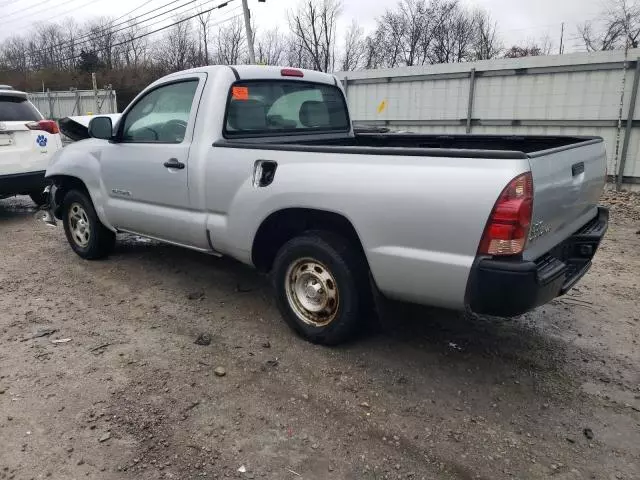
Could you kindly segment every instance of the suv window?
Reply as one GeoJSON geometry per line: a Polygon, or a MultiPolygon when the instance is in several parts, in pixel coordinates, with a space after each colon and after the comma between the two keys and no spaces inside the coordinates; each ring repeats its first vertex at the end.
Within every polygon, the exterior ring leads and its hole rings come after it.
{"type": "Polygon", "coordinates": [[[239,136],[249,134],[271,134],[338,131],[343,132],[350,129],[346,104],[342,92],[335,86],[294,81],[275,80],[273,81],[251,81],[235,83],[231,89],[225,121],[225,135],[230,136],[239,136]]]}
{"type": "Polygon", "coordinates": [[[138,143],[181,143],[184,139],[193,101],[198,85],[198,80],[191,80],[159,87],[150,92],[138,101],[127,114],[123,126],[122,141],[138,143]]]}
{"type": "Polygon", "coordinates": [[[21,97],[7,96],[0,96],[0,121],[37,121],[42,119],[41,115],[33,105],[27,100],[21,97]]]}

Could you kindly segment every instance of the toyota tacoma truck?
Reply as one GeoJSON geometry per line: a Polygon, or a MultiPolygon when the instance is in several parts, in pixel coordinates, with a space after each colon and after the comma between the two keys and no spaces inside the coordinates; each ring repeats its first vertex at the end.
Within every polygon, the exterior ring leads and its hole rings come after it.
{"type": "Polygon", "coordinates": [[[209,66],[172,74],[153,83],[136,97],[115,123],[108,117],[94,117],[87,127],[92,138],[73,143],[55,155],[45,174],[52,183],[49,193],[49,222],[61,221],[71,248],[83,259],[100,259],[110,254],[118,232],[127,232],[214,255],[227,255],[270,275],[282,316],[293,329],[312,342],[335,345],[351,337],[373,312],[374,299],[385,298],[497,316],[518,316],[567,292],[587,271],[608,226],[608,211],[597,204],[606,178],[605,148],[601,137],[447,135],[354,133],[342,87],[334,75],[297,69],[259,66],[209,66]]]}

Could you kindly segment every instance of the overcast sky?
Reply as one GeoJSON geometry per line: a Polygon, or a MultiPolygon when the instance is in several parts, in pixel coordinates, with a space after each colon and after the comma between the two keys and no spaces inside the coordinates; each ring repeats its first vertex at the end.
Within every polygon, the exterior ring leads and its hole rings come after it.
{"type": "MultiPolygon", "coordinates": [[[[559,41],[562,21],[567,23],[567,52],[582,47],[576,39],[576,25],[594,17],[601,11],[607,0],[463,0],[464,5],[484,7],[498,23],[500,34],[507,44],[524,42],[530,39],[538,39],[546,34],[550,35],[557,47],[559,41]]],[[[69,15],[80,21],[98,15],[121,16],[135,8],[140,7],[132,16],[143,14],[155,7],[166,5],[169,0],[0,0],[0,38],[23,32],[36,22],[49,20],[58,21],[69,15]]],[[[343,13],[341,23],[348,24],[354,17],[368,31],[375,25],[375,18],[396,4],[398,0],[343,0],[343,13]]],[[[254,21],[260,29],[268,29],[277,24],[286,29],[286,12],[297,5],[298,0],[266,0],[265,4],[254,0],[249,0],[254,21]]],[[[226,8],[214,11],[221,22],[240,13],[241,0],[232,0],[226,8]]],[[[152,30],[163,26],[162,19],[149,21],[152,30]]],[[[202,5],[219,5],[224,0],[201,0],[202,5]]],[[[180,6],[189,0],[183,0],[172,6],[180,6]]]]}

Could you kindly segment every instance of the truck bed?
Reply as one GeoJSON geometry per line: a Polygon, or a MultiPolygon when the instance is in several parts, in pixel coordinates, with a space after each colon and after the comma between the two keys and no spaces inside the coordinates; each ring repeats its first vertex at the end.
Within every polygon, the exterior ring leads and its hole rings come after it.
{"type": "Polygon", "coordinates": [[[531,158],[543,154],[571,149],[580,146],[602,142],[601,137],[533,136],[477,135],[441,135],[378,133],[361,133],[351,137],[313,139],[287,138],[267,138],[263,137],[247,138],[217,142],[215,146],[275,150],[302,151],[316,152],[387,155],[474,157],[483,158],[531,158]]]}

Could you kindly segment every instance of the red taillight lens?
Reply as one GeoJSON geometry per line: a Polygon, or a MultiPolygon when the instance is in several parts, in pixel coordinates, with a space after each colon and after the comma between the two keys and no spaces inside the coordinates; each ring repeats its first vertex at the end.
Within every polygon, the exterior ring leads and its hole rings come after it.
{"type": "Polygon", "coordinates": [[[39,130],[44,131],[51,134],[58,134],[60,131],[58,126],[56,122],[52,120],[40,120],[42,121],[27,123],[26,126],[31,130],[39,130]]]}
{"type": "Polygon", "coordinates": [[[500,256],[521,254],[524,249],[530,229],[533,207],[533,181],[532,176],[529,172],[513,179],[502,192],[496,203],[486,226],[479,248],[479,254],[500,256]]]}
{"type": "Polygon", "coordinates": [[[288,68],[285,68],[281,70],[281,76],[292,77],[297,77],[302,78],[304,77],[304,73],[300,70],[288,68]]]}

